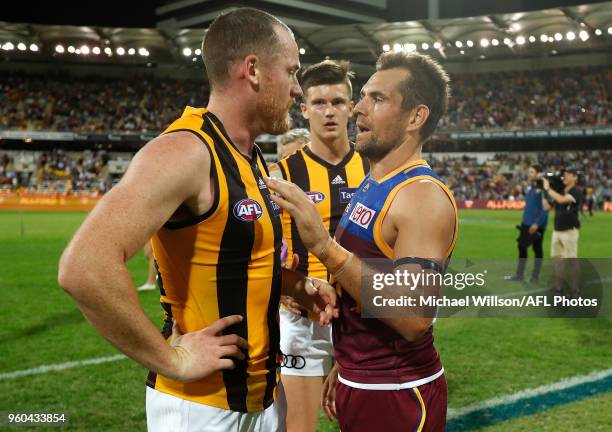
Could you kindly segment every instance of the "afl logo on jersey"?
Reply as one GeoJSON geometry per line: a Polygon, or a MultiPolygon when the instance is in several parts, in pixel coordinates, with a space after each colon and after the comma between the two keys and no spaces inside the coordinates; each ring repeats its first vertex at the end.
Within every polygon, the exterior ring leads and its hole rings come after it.
{"type": "Polygon", "coordinates": [[[365,229],[368,228],[372,220],[376,214],[376,211],[373,210],[358,202],[354,207],[351,213],[350,212],[349,220],[354,223],[365,229]]]}
{"type": "Polygon", "coordinates": [[[316,204],[317,204],[325,200],[326,196],[321,192],[306,192],[307,196],[316,204]]]}
{"type": "Polygon", "coordinates": [[[239,201],[235,204],[233,211],[234,216],[239,219],[246,222],[251,222],[256,220],[260,218],[263,213],[263,209],[259,202],[255,200],[250,198],[246,198],[239,201]]]}

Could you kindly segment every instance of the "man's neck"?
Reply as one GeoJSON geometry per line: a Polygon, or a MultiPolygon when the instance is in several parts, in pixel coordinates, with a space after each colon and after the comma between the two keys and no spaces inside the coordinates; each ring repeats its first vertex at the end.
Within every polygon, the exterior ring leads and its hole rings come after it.
{"type": "Polygon", "coordinates": [[[347,134],[346,135],[341,136],[329,142],[325,142],[317,137],[315,134],[311,134],[311,140],[308,145],[311,151],[319,157],[332,165],[339,164],[350,151],[350,146],[347,134]]]}
{"type": "Polygon", "coordinates": [[[388,174],[412,161],[422,159],[422,145],[414,146],[414,143],[404,143],[387,154],[384,158],[379,161],[374,161],[370,160],[370,177],[376,181],[384,177],[388,174]]]}
{"type": "Polygon", "coordinates": [[[240,103],[233,95],[215,93],[213,92],[210,97],[207,109],[219,119],[223,125],[230,139],[235,145],[241,153],[248,157],[251,157],[255,139],[260,133],[257,129],[258,122],[246,111],[241,107],[249,105],[240,103]]]}

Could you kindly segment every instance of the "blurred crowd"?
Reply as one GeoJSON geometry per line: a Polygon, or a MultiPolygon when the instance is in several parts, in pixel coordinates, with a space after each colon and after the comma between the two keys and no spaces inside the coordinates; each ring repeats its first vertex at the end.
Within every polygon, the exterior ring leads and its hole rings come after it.
{"type": "Polygon", "coordinates": [[[20,74],[0,73],[0,129],[68,131],[141,133],[148,132],[159,133],[180,115],[186,105],[197,106],[205,105],[207,92],[201,82],[181,80],[153,79],[149,77],[131,78],[126,79],[65,77],[50,75],[41,76],[20,74]]]}
{"type": "MultiPolygon", "coordinates": [[[[208,89],[199,81],[156,79],[146,76],[134,78],[83,78],[47,75],[41,76],[2,72],[0,76],[0,129],[106,132],[160,132],[180,115],[185,105],[206,106],[208,89]]],[[[612,93],[612,71],[605,67],[585,67],[523,72],[510,72],[451,76],[452,95],[448,113],[441,121],[439,129],[523,129],[555,127],[606,126],[610,124],[610,113],[608,109],[608,95],[612,93]]],[[[291,110],[294,127],[306,127],[297,103],[291,110]]],[[[356,80],[354,87],[356,96],[363,83],[356,80]]],[[[349,136],[353,137],[355,132],[354,122],[350,122],[349,136]]]]}
{"type": "MultiPolygon", "coordinates": [[[[500,153],[480,162],[474,157],[441,157],[434,154],[424,155],[436,172],[450,188],[457,200],[475,200],[479,199],[504,200],[522,200],[528,188],[527,173],[530,165],[537,162],[542,166],[545,172],[554,172],[570,166],[580,171],[579,184],[586,192],[592,194],[598,207],[606,201],[612,201],[612,151],[588,152],[570,152],[542,152],[534,156],[512,153],[500,153]]],[[[119,174],[112,174],[109,170],[109,156],[104,150],[96,153],[87,151],[71,157],[60,149],[40,154],[35,160],[35,167],[30,173],[20,169],[9,155],[0,153],[0,189],[58,193],[80,192],[105,192],[119,180],[119,174]]]]}
{"type": "Polygon", "coordinates": [[[437,173],[452,190],[456,200],[475,200],[480,199],[503,200],[523,200],[529,186],[527,175],[530,165],[536,163],[540,164],[544,172],[556,173],[561,169],[571,167],[579,171],[579,187],[584,189],[585,194],[592,194],[597,205],[601,206],[603,202],[612,200],[612,151],[588,152],[570,152],[552,152],[538,153],[536,157],[512,153],[502,153],[479,163],[477,159],[464,156],[459,158],[439,157],[432,154],[426,158],[437,173]]]}
{"type": "Polygon", "coordinates": [[[104,193],[112,187],[118,179],[110,173],[108,165],[109,157],[105,151],[94,152],[85,150],[76,157],[72,157],[62,150],[52,150],[54,151],[41,153],[34,161],[34,167],[28,167],[29,163],[17,162],[7,154],[0,154],[0,190],[8,190],[21,192],[60,193],[95,192],[104,193]]]}
{"type": "Polygon", "coordinates": [[[479,74],[451,77],[452,95],[447,116],[442,119],[440,127],[446,129],[535,129],[553,127],[606,126],[610,124],[610,112],[608,106],[609,96],[612,92],[612,71],[608,68],[585,67],[581,68],[555,69],[551,70],[479,74]]]}

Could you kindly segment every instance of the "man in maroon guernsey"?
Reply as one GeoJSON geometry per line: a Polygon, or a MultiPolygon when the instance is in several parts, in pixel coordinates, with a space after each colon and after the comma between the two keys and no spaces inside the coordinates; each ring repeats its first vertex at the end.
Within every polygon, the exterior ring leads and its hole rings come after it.
{"type": "MultiPolygon", "coordinates": [[[[303,243],[329,270],[340,293],[340,317],[334,321],[333,334],[336,365],[326,381],[323,392],[323,406],[328,417],[337,416],[343,432],[382,431],[444,431],[446,422],[447,387],[441,362],[433,342],[433,314],[406,305],[399,315],[376,314],[371,301],[374,286],[362,285],[362,276],[380,271],[370,258],[395,272],[439,274],[445,271],[457,237],[457,208],[451,193],[421,157],[423,143],[432,135],[448,104],[449,78],[441,66],[424,54],[383,53],[377,61],[377,71],[361,90],[361,99],[355,108],[358,130],[355,149],[370,161],[370,172],[353,196],[339,224],[334,239],[330,237],[311,201],[296,185],[280,180],[269,180],[269,186],[276,194],[273,199],[294,218],[303,243]],[[365,318],[361,310],[369,314],[379,318],[365,318]]],[[[384,292],[414,297],[434,295],[437,286],[422,284],[413,291],[397,282],[384,292]]]]}

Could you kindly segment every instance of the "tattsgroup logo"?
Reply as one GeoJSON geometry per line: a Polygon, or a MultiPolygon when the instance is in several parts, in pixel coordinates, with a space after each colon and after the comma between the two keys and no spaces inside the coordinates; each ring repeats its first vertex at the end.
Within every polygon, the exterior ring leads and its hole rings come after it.
{"type": "Polygon", "coordinates": [[[317,204],[325,200],[326,196],[321,192],[316,192],[308,191],[310,192],[306,192],[307,196],[316,204],[317,204]]]}
{"type": "Polygon", "coordinates": [[[367,229],[369,226],[376,213],[377,212],[371,209],[359,202],[354,206],[354,207],[349,217],[349,220],[365,229],[367,229]]]}
{"type": "Polygon", "coordinates": [[[256,220],[260,218],[263,213],[262,205],[257,201],[251,198],[247,198],[239,201],[235,204],[233,211],[234,216],[240,220],[247,222],[251,222],[256,220]]]}

